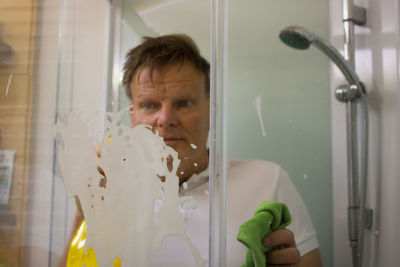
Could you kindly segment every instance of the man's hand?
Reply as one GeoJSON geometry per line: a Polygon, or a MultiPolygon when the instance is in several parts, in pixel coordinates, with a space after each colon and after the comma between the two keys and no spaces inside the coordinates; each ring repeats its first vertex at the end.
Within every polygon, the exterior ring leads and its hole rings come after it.
{"type": "Polygon", "coordinates": [[[287,229],[283,229],[272,232],[263,239],[263,244],[268,247],[284,246],[280,249],[275,249],[266,254],[266,260],[267,266],[304,267],[322,267],[322,263],[320,255],[318,248],[312,250],[301,257],[296,245],[293,232],[287,229]]]}
{"type": "Polygon", "coordinates": [[[299,266],[301,258],[300,254],[296,246],[294,237],[293,232],[287,229],[280,229],[282,230],[277,230],[273,232],[268,235],[263,239],[263,243],[266,247],[270,247],[283,246],[283,248],[279,249],[275,249],[266,254],[266,258],[267,266],[274,265],[295,266],[299,266]]]}

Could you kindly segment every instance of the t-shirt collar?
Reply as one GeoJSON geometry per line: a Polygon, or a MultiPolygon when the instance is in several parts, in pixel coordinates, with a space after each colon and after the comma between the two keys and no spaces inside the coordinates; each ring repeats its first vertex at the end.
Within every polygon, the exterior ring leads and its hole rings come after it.
{"type": "MultiPolygon", "coordinates": [[[[197,174],[194,174],[180,186],[180,192],[188,192],[201,185],[209,181],[209,165],[207,165],[207,168],[197,174]]],[[[217,175],[219,175],[220,167],[220,156],[217,152],[217,158],[216,165],[217,175]]]]}

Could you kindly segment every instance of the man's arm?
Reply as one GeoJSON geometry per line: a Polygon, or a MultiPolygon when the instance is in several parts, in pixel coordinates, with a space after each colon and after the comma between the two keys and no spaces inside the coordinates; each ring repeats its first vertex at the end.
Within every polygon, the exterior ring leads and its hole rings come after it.
{"type": "Polygon", "coordinates": [[[303,256],[301,259],[299,267],[322,267],[322,263],[319,251],[319,249],[317,248],[313,250],[304,255],[303,256]]]}
{"type": "Polygon", "coordinates": [[[77,206],[77,211],[76,211],[71,233],[63,253],[58,263],[57,267],[65,267],[67,262],[69,249],[71,244],[72,240],[81,224],[84,218],[82,208],[79,200],[76,196],[75,198],[75,202],[77,206]]]}
{"type": "MultiPolygon", "coordinates": [[[[72,241],[84,218],[82,207],[79,199],[76,195],[75,197],[75,201],[77,208],[71,232],[67,244],[61,257],[58,263],[57,267],[65,267],[67,262],[69,249],[72,241]]],[[[97,157],[100,158],[101,156],[101,144],[96,144],[92,147],[96,153],[97,157]]],[[[99,173],[101,169],[102,168],[100,168],[99,173]]]]}
{"type": "Polygon", "coordinates": [[[294,237],[293,232],[287,229],[284,229],[275,231],[268,235],[263,239],[263,244],[268,247],[283,246],[284,248],[280,249],[276,249],[271,251],[267,253],[266,258],[267,266],[272,265],[299,266],[297,267],[322,267],[322,263],[319,252],[318,248],[311,251],[301,257],[296,245],[294,237]]]}

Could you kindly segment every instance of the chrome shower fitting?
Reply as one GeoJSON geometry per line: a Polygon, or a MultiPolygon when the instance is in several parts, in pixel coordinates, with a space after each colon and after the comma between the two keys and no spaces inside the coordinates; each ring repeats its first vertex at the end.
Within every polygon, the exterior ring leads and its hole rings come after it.
{"type": "Polygon", "coordinates": [[[343,57],[336,48],[320,37],[302,27],[296,26],[291,26],[282,30],[279,36],[282,42],[293,48],[303,50],[308,49],[311,44],[315,45],[319,49],[333,61],[343,74],[347,80],[350,86],[340,86],[337,90],[335,95],[339,101],[343,102],[354,101],[359,98],[360,98],[363,91],[358,76],[348,62],[343,57]]]}
{"type": "MultiPolygon", "coordinates": [[[[371,218],[372,210],[365,209],[365,201],[367,174],[368,144],[368,107],[366,99],[366,92],[354,69],[354,58],[347,55],[355,53],[345,53],[347,58],[352,60],[347,60],[341,55],[337,49],[320,37],[301,27],[295,26],[290,26],[281,31],[279,37],[284,43],[293,48],[305,50],[312,44],[314,45],[331,59],[343,74],[349,84],[341,85],[336,89],[335,94],[338,101],[346,103],[346,111],[347,123],[346,127],[347,133],[348,182],[348,222],[350,246],[352,250],[353,258],[353,267],[362,267],[364,231],[364,227],[372,225],[372,221],[365,222],[365,218],[371,218]],[[359,174],[357,120],[357,104],[360,103],[363,111],[362,117],[364,121],[363,128],[362,148],[365,153],[361,155],[361,179],[359,174]],[[361,180],[361,185],[359,184],[359,180],[361,180]]],[[[362,20],[361,14],[359,19],[362,20]]],[[[354,46],[348,45],[349,48],[354,46]]]]}

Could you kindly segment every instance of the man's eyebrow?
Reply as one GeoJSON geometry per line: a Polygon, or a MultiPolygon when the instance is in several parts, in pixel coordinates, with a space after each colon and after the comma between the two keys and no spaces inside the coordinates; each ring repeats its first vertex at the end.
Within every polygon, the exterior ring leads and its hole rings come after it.
{"type": "Polygon", "coordinates": [[[186,98],[190,97],[191,98],[195,98],[197,94],[192,90],[182,90],[181,93],[180,91],[178,95],[177,93],[177,98],[186,98]]]}
{"type": "Polygon", "coordinates": [[[148,98],[151,97],[155,98],[154,93],[150,92],[140,92],[142,93],[138,93],[137,96],[137,97],[142,98],[140,97],[144,97],[148,98]]]}

